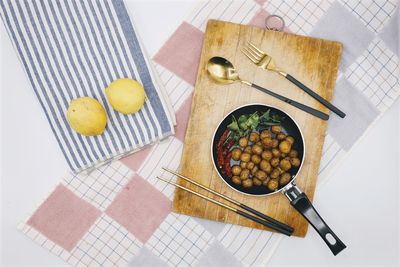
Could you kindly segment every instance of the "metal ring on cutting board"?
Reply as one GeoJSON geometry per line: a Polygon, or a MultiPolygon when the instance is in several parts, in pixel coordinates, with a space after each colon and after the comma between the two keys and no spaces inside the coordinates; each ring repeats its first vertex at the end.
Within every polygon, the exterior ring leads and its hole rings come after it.
{"type": "Polygon", "coordinates": [[[277,15],[273,15],[275,14],[271,15],[270,15],[265,18],[265,27],[269,30],[279,31],[283,31],[283,30],[285,26],[285,22],[284,20],[281,16],[277,15]],[[281,27],[277,28],[278,27],[269,26],[269,23],[267,22],[272,21],[270,20],[274,18],[277,18],[281,23],[281,27]]]}

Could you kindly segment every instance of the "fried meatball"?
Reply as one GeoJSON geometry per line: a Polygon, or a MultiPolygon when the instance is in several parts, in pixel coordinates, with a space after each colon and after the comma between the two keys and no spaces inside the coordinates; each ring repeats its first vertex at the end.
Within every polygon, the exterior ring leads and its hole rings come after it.
{"type": "Polygon", "coordinates": [[[276,191],[278,189],[279,185],[279,183],[277,179],[271,179],[267,184],[267,186],[268,190],[272,191],[276,191]]]}
{"type": "Polygon", "coordinates": [[[290,152],[291,148],[291,144],[286,140],[282,141],[279,145],[279,149],[281,152],[286,154],[290,152]]]}
{"type": "Polygon", "coordinates": [[[296,158],[298,156],[298,152],[296,150],[292,149],[288,154],[289,157],[292,158],[296,158]]]}
{"type": "Polygon", "coordinates": [[[270,161],[271,166],[273,167],[277,167],[278,166],[280,161],[279,158],[272,158],[270,161]]]}
{"type": "Polygon", "coordinates": [[[279,144],[279,141],[277,139],[273,139],[272,142],[272,148],[277,148],[279,144]]]}
{"type": "Polygon", "coordinates": [[[277,148],[274,148],[270,151],[272,152],[272,156],[276,158],[279,158],[281,154],[280,150],[276,149],[277,148]]]}
{"type": "Polygon", "coordinates": [[[259,141],[254,144],[257,145],[261,147],[262,147],[262,143],[259,141]]]}
{"type": "Polygon", "coordinates": [[[240,162],[239,166],[243,169],[246,168],[247,168],[247,162],[240,162]]]}
{"type": "Polygon", "coordinates": [[[267,186],[268,183],[270,179],[271,178],[267,176],[267,178],[263,181],[262,182],[263,185],[266,186],[267,186]]]}
{"type": "Polygon", "coordinates": [[[249,162],[251,157],[251,155],[249,153],[245,152],[241,154],[240,159],[242,162],[249,162]]]}
{"type": "Polygon", "coordinates": [[[256,144],[252,146],[252,152],[255,154],[259,155],[261,154],[263,150],[262,147],[256,144]]]}
{"type": "Polygon", "coordinates": [[[263,146],[266,148],[271,148],[273,144],[273,140],[269,137],[265,137],[267,138],[263,138],[261,142],[262,142],[263,146]]]}
{"type": "Polygon", "coordinates": [[[272,152],[268,150],[266,150],[262,152],[261,157],[266,160],[269,161],[273,156],[272,157],[272,152]]]}
{"type": "Polygon", "coordinates": [[[245,179],[247,180],[243,180],[242,183],[243,187],[248,188],[252,187],[253,183],[252,179],[245,179]]]}
{"type": "Polygon", "coordinates": [[[249,141],[255,143],[259,141],[260,139],[260,137],[258,133],[254,132],[252,132],[249,137],[249,141]]]}
{"type": "Polygon", "coordinates": [[[237,165],[233,165],[231,170],[233,175],[235,176],[236,174],[236,176],[240,174],[242,170],[243,169],[239,166],[237,165]]]}
{"type": "Polygon", "coordinates": [[[261,170],[265,171],[266,173],[270,173],[272,171],[272,167],[270,163],[269,162],[265,160],[261,160],[260,165],[259,165],[261,170]]]}
{"type": "Polygon", "coordinates": [[[251,146],[248,146],[242,151],[250,154],[252,154],[252,151],[251,146]]]}
{"type": "Polygon", "coordinates": [[[270,138],[272,137],[272,133],[268,130],[263,130],[260,134],[260,138],[262,139],[266,138],[270,138]]]}
{"type": "Polygon", "coordinates": [[[245,137],[243,137],[239,139],[238,143],[240,147],[245,148],[248,144],[248,139],[245,137]]]}
{"type": "Polygon", "coordinates": [[[280,186],[283,186],[289,183],[292,178],[290,174],[286,172],[284,173],[282,173],[279,179],[279,182],[280,186]]]}
{"type": "Polygon", "coordinates": [[[251,171],[255,166],[255,163],[251,161],[249,162],[247,162],[247,164],[246,168],[251,171]]]}
{"type": "Polygon", "coordinates": [[[241,159],[240,158],[241,153],[242,153],[241,149],[237,148],[236,148],[232,150],[232,159],[237,160],[241,159]]]}
{"type": "Polygon", "coordinates": [[[249,178],[250,172],[248,169],[243,169],[240,174],[240,178],[241,180],[245,180],[245,179],[249,178]]]}
{"type": "Polygon", "coordinates": [[[291,158],[290,161],[291,165],[294,167],[299,167],[301,163],[300,159],[296,157],[295,158],[291,158]]]}
{"type": "Polygon", "coordinates": [[[267,174],[263,171],[262,170],[258,170],[255,174],[254,176],[258,179],[262,181],[266,179],[267,178],[267,174]]]}
{"type": "Polygon", "coordinates": [[[291,145],[293,145],[295,140],[294,137],[290,136],[287,136],[286,139],[291,145]]]}
{"type": "Polygon", "coordinates": [[[270,176],[272,179],[276,179],[280,176],[280,172],[279,169],[275,168],[276,169],[273,169],[270,175],[270,176]]]}
{"type": "Polygon", "coordinates": [[[284,159],[280,161],[279,166],[281,170],[286,171],[290,169],[291,168],[291,164],[289,160],[288,159],[284,159]]]}
{"type": "Polygon", "coordinates": [[[251,161],[255,163],[255,164],[259,164],[261,160],[261,157],[259,155],[253,154],[251,157],[251,161]]]}
{"type": "Polygon", "coordinates": [[[261,186],[262,185],[262,181],[256,178],[253,178],[253,184],[257,186],[261,186]]]}
{"type": "Polygon", "coordinates": [[[239,176],[233,176],[232,178],[232,182],[235,184],[240,185],[241,184],[241,180],[239,176]]]}
{"type": "Polygon", "coordinates": [[[256,165],[251,169],[251,173],[254,177],[255,173],[259,170],[259,167],[256,165]]]}
{"type": "Polygon", "coordinates": [[[271,127],[271,129],[272,133],[279,134],[282,130],[280,125],[275,125],[271,127]]]}
{"type": "Polygon", "coordinates": [[[287,136],[283,133],[280,133],[276,135],[276,138],[280,141],[285,139],[286,137],[287,136]]]}

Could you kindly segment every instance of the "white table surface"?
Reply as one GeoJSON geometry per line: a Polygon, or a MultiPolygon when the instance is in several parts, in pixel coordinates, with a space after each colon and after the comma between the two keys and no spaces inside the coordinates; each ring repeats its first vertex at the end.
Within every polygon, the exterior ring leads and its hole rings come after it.
{"type": "MultiPolygon", "coordinates": [[[[345,243],[349,247],[335,258],[318,236],[311,228],[306,238],[284,238],[270,262],[269,266],[310,266],[337,265],[344,266],[353,265],[396,266],[400,265],[399,229],[400,133],[400,101],[397,101],[392,107],[370,130],[356,146],[326,184],[316,192],[314,203],[320,213],[345,243]]],[[[41,201],[53,188],[68,168],[54,138],[40,106],[18,60],[2,23],[0,23],[1,65],[1,188],[1,266],[14,266],[18,265],[33,266],[55,266],[66,265],[63,261],[34,243],[15,229],[18,223],[28,216],[41,201]]],[[[161,45],[181,22],[196,3],[192,1],[141,1],[127,1],[130,9],[145,45],[152,56],[161,45]]]]}

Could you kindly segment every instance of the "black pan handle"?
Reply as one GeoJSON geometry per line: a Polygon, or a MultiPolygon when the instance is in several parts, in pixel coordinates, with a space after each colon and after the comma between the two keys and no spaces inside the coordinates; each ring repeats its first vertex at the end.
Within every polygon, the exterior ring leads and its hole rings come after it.
{"type": "Polygon", "coordinates": [[[285,194],[291,202],[291,204],[298,212],[302,214],[318,233],[325,242],[335,256],[344,249],[347,247],[336,235],[325,222],[315,209],[312,204],[309,200],[305,193],[301,192],[294,184],[293,186],[286,190],[285,194]]]}
{"type": "Polygon", "coordinates": [[[289,104],[298,108],[306,112],[323,120],[327,120],[329,119],[329,115],[320,111],[298,102],[281,95],[278,94],[255,84],[250,84],[252,87],[257,89],[278,99],[289,104]]]}
{"type": "Polygon", "coordinates": [[[252,213],[265,220],[270,222],[270,223],[274,224],[278,227],[282,228],[283,229],[291,234],[293,233],[294,229],[288,225],[274,219],[256,210],[255,210],[248,206],[242,203],[241,202],[239,206],[247,211],[252,213]]]}
{"type": "Polygon", "coordinates": [[[306,86],[295,78],[289,74],[285,74],[287,75],[285,77],[291,82],[300,88],[312,97],[318,101],[340,117],[343,118],[347,115],[339,109],[328,101],[306,86]]]}

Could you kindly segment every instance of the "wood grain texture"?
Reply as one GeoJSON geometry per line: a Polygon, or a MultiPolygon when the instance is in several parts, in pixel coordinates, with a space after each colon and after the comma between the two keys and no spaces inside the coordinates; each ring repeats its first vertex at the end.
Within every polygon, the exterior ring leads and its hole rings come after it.
{"type": "MultiPolygon", "coordinates": [[[[292,208],[287,198],[281,193],[263,197],[247,196],[230,189],[222,180],[214,169],[211,157],[211,144],[214,131],[223,117],[238,106],[251,103],[261,103],[274,106],[290,114],[299,124],[304,135],[306,151],[304,164],[296,180],[297,185],[312,201],[316,184],[327,123],[246,85],[235,83],[231,85],[219,85],[209,79],[206,72],[206,64],[209,58],[216,56],[224,57],[232,62],[242,78],[325,112],[329,111],[311,97],[284,78],[275,73],[259,69],[239,51],[249,41],[271,55],[278,66],[298,79],[328,100],[332,97],[342,49],[342,44],[335,42],[268,30],[214,20],[209,20],[206,30],[194,93],[190,119],[188,125],[180,168],[181,173],[215,190],[257,209],[274,218],[295,228],[294,235],[304,237],[308,227],[306,220],[292,208]]],[[[177,189],[174,196],[173,211],[187,215],[251,227],[270,230],[258,224],[182,190],[177,189]]],[[[180,179],[178,183],[209,196],[206,192],[180,179]]]]}

